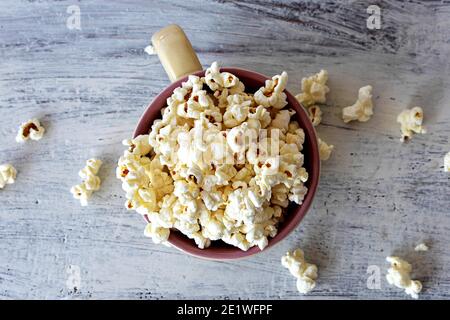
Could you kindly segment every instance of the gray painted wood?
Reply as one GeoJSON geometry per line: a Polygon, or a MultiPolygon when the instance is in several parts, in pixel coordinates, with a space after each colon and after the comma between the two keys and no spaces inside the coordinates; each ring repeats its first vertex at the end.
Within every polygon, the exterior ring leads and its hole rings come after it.
{"type": "Polygon", "coordinates": [[[278,1],[116,1],[26,1],[6,0],[0,2],[0,113],[1,117],[0,162],[12,162],[19,171],[16,183],[0,191],[0,298],[57,299],[97,298],[142,299],[175,298],[274,298],[291,299],[344,298],[397,299],[408,298],[401,290],[389,287],[384,279],[387,255],[394,253],[410,259],[416,277],[424,283],[423,299],[450,298],[450,176],[442,171],[444,154],[450,150],[450,108],[449,53],[450,5],[444,1],[412,2],[374,1],[382,7],[382,29],[369,31],[366,27],[368,1],[321,2],[317,1],[282,2],[278,1]],[[173,249],[155,245],[143,236],[143,222],[139,216],[126,211],[119,181],[114,176],[115,163],[122,151],[121,140],[130,136],[146,104],[169,83],[156,56],[148,56],[143,51],[153,32],[170,23],[178,23],[185,29],[205,66],[216,60],[227,66],[239,66],[270,75],[285,70],[290,74],[289,90],[299,92],[301,78],[326,67],[330,74],[330,93],[319,135],[336,147],[332,158],[324,164],[320,186],[314,206],[299,227],[279,246],[248,259],[230,262],[211,262],[189,257],[173,249]],[[279,263],[283,253],[298,246],[304,248],[308,259],[318,265],[320,274],[316,289],[309,296],[300,296],[296,291],[294,278],[279,263]],[[105,162],[100,172],[104,186],[93,196],[90,206],[83,208],[72,197],[68,189],[79,181],[77,174],[86,159],[95,155],[105,162]],[[375,114],[369,122],[344,124],[340,118],[341,107],[354,103],[358,88],[367,84],[373,85],[375,93],[375,114]],[[416,136],[410,144],[400,145],[396,116],[402,109],[416,105],[424,107],[428,134],[416,136]],[[48,132],[41,141],[18,145],[14,139],[19,124],[31,117],[40,117],[48,132]],[[383,276],[381,290],[369,290],[366,285],[368,265],[379,265],[383,276]],[[67,6],[78,4],[81,10],[81,31],[66,28],[67,6]],[[82,283],[76,292],[66,284],[69,265],[80,266],[82,283]],[[425,239],[432,249],[425,253],[413,252],[414,245],[425,239]]]}

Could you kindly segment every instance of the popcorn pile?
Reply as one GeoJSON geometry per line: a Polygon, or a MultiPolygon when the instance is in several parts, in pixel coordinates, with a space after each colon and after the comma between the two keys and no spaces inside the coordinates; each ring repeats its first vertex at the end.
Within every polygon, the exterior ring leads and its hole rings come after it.
{"type": "Polygon", "coordinates": [[[82,206],[88,206],[88,200],[91,196],[93,192],[99,190],[101,182],[101,180],[96,174],[98,173],[103,161],[93,158],[86,161],[86,166],[79,171],[79,175],[83,180],[81,184],[73,186],[70,191],[75,199],[79,199],[82,206]]]}
{"type": "Polygon", "coordinates": [[[306,262],[304,258],[304,253],[301,249],[297,249],[292,252],[288,252],[282,257],[281,262],[284,267],[288,269],[293,276],[297,278],[297,288],[300,293],[305,294],[309,292],[314,288],[316,284],[315,280],[317,279],[318,275],[318,270],[316,265],[306,262]]]}
{"type": "Polygon", "coordinates": [[[416,280],[412,280],[410,275],[412,268],[410,264],[406,261],[398,257],[391,256],[386,258],[386,259],[391,265],[386,276],[388,283],[397,287],[405,290],[405,293],[409,294],[412,298],[418,299],[418,295],[422,289],[422,285],[420,281],[416,280]]]}
{"type": "Polygon", "coordinates": [[[146,216],[149,222],[144,233],[158,243],[165,243],[173,227],[195,241],[199,248],[207,248],[213,240],[220,240],[244,250],[257,245],[261,250],[267,246],[268,238],[277,235],[277,227],[290,201],[301,204],[308,189],[304,185],[308,178],[308,174],[303,166],[303,153],[304,132],[297,122],[290,118],[296,113],[291,109],[285,109],[287,103],[284,91],[288,79],[286,71],[266,81],[265,85],[253,94],[245,92],[245,86],[234,74],[221,72],[217,63],[213,63],[207,70],[204,77],[192,76],[173,92],[162,112],[162,119],[155,120],[148,135],[143,135],[123,142],[128,148],[118,162],[117,176],[122,182],[122,187],[126,193],[126,207],[146,216]]]}

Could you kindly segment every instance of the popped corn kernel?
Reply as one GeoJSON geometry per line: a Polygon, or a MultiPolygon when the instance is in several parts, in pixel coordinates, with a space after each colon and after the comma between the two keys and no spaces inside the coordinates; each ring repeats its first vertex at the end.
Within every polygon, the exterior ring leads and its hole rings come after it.
{"type": "Polygon", "coordinates": [[[425,243],[421,243],[417,245],[416,246],[414,249],[414,250],[419,252],[420,251],[428,251],[429,249],[429,248],[425,243]]]}
{"type": "Polygon", "coordinates": [[[287,84],[288,76],[284,70],[281,75],[276,75],[270,80],[265,80],[265,86],[256,91],[254,95],[255,102],[259,105],[266,107],[273,107],[277,109],[281,109],[287,105],[286,98],[286,94],[283,92],[287,84]]]}
{"type": "Polygon", "coordinates": [[[444,160],[444,171],[446,172],[450,172],[450,152],[449,152],[445,155],[444,160]]]}
{"type": "Polygon", "coordinates": [[[35,140],[40,140],[43,136],[45,129],[40,123],[38,119],[31,119],[24,123],[22,123],[19,129],[18,133],[16,137],[16,141],[20,143],[23,142],[27,141],[28,139],[35,140]]]}
{"type": "Polygon", "coordinates": [[[102,160],[92,158],[86,161],[86,166],[79,171],[79,177],[83,180],[81,184],[73,186],[70,190],[74,198],[80,200],[81,206],[88,206],[88,201],[91,196],[93,192],[99,190],[101,183],[101,179],[97,175],[98,172],[102,164],[102,160]]]}
{"type": "Polygon", "coordinates": [[[411,139],[414,133],[424,134],[426,131],[422,125],[423,119],[423,111],[421,107],[413,107],[415,108],[405,110],[400,113],[397,118],[397,122],[400,123],[402,136],[400,139],[403,142],[411,139]]]}
{"type": "Polygon", "coordinates": [[[385,259],[391,264],[386,277],[389,284],[405,290],[405,293],[409,295],[415,299],[418,299],[418,295],[422,289],[422,285],[420,281],[416,280],[412,280],[410,275],[412,268],[410,264],[406,261],[398,257],[390,256],[385,259]]]}
{"type": "Polygon", "coordinates": [[[359,89],[358,98],[356,102],[351,106],[343,108],[342,115],[344,122],[347,123],[351,121],[357,120],[361,122],[367,122],[373,114],[372,90],[372,86],[368,85],[359,89]]]}
{"type": "Polygon", "coordinates": [[[16,169],[10,164],[4,164],[0,165],[0,189],[4,188],[6,184],[13,184],[15,181],[17,173],[16,169]]]}
{"type": "Polygon", "coordinates": [[[304,258],[304,253],[301,249],[297,249],[291,252],[288,252],[281,258],[281,262],[284,267],[288,269],[293,276],[297,278],[297,288],[300,293],[305,294],[309,293],[314,288],[316,284],[316,280],[318,276],[318,270],[316,265],[306,262],[304,258]]]}
{"type": "Polygon", "coordinates": [[[334,146],[333,145],[329,145],[325,142],[322,139],[318,138],[319,150],[319,156],[322,161],[325,161],[329,159],[334,148],[334,146]]]}
{"type": "Polygon", "coordinates": [[[321,70],[320,72],[309,77],[302,79],[301,88],[302,92],[296,96],[297,100],[305,107],[307,107],[317,103],[326,103],[326,95],[330,90],[326,84],[328,80],[328,72],[325,70],[321,70]]]}
{"type": "Polygon", "coordinates": [[[144,231],[144,236],[149,237],[153,240],[153,242],[158,244],[166,242],[170,234],[170,230],[166,228],[156,226],[152,223],[148,223],[144,231]]]}

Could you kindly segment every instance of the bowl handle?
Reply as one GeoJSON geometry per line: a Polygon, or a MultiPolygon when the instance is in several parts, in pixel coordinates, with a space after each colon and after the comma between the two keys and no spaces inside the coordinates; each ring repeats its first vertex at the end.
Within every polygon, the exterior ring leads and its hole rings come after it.
{"type": "Polygon", "coordinates": [[[154,48],[171,82],[175,82],[179,78],[203,69],[195,52],[191,44],[183,30],[180,26],[173,24],[160,30],[153,35],[151,40],[154,48]]]}

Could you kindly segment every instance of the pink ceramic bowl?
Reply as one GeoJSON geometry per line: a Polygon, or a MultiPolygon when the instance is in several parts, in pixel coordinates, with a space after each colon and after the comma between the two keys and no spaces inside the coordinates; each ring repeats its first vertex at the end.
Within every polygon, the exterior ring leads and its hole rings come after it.
{"type": "MultiPolygon", "coordinates": [[[[291,232],[296,228],[311,206],[319,181],[320,163],[317,140],[315,131],[304,109],[291,93],[285,91],[287,96],[288,106],[296,111],[296,118],[305,133],[305,139],[303,150],[305,162],[304,166],[309,174],[309,178],[305,185],[308,189],[307,193],[302,205],[291,204],[286,213],[285,220],[278,226],[278,234],[273,238],[269,240],[268,248],[273,246],[281,241],[291,232]]],[[[172,230],[168,241],[173,246],[193,256],[209,259],[218,260],[225,260],[243,258],[261,252],[258,247],[252,247],[247,251],[243,251],[236,247],[228,245],[221,241],[213,241],[210,247],[203,249],[199,249],[193,241],[176,230],[172,230]]],[[[134,132],[134,137],[139,135],[148,133],[154,120],[161,117],[161,108],[166,107],[166,100],[181,83],[187,80],[187,76],[176,81],[166,88],[152,101],[143,114],[134,132]]],[[[229,72],[237,76],[246,86],[246,91],[253,92],[264,85],[264,83],[268,78],[261,74],[250,71],[237,68],[221,68],[221,71],[229,72]]],[[[205,71],[200,71],[193,74],[199,76],[204,76],[205,71]]]]}

